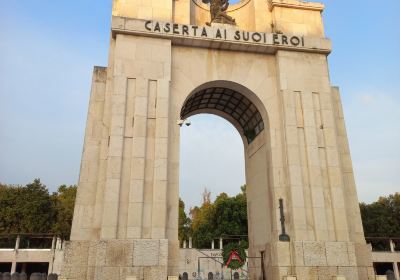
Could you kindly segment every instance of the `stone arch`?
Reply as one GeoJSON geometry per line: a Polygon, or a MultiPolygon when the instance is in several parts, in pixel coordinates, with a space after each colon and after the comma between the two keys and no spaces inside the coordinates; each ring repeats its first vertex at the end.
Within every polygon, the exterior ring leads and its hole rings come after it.
{"type": "Polygon", "coordinates": [[[208,275],[208,280],[213,280],[214,278],[214,276],[212,272],[209,272],[208,275]]]}
{"type": "Polygon", "coordinates": [[[188,280],[188,273],[186,272],[184,272],[182,276],[182,280],[188,280]]]}
{"type": "Polygon", "coordinates": [[[249,255],[253,257],[260,257],[260,251],[265,250],[266,245],[272,241],[272,233],[274,225],[274,219],[272,185],[273,179],[271,169],[272,164],[271,155],[271,144],[269,132],[269,120],[265,104],[259,99],[258,95],[244,85],[232,81],[222,80],[214,80],[199,85],[189,92],[182,101],[179,111],[179,117],[183,120],[192,116],[203,113],[216,115],[222,117],[233,125],[237,130],[243,141],[245,165],[248,221],[249,251],[249,255]]]}

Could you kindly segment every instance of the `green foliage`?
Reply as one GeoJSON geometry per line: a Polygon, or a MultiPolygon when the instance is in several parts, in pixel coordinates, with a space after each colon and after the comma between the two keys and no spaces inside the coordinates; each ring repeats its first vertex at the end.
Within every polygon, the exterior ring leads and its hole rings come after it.
{"type": "Polygon", "coordinates": [[[58,188],[58,192],[53,194],[52,199],[54,204],[53,205],[55,212],[55,221],[52,228],[52,232],[60,236],[64,239],[68,239],[70,235],[73,215],[75,201],[77,190],[77,185],[69,186],[63,185],[58,188]]]}
{"type": "Polygon", "coordinates": [[[370,204],[361,203],[360,206],[361,214],[364,230],[365,236],[370,237],[400,237],[400,193],[396,193],[385,197],[380,197],[377,201],[370,204]]]}
{"type": "Polygon", "coordinates": [[[242,193],[241,193],[234,197],[230,197],[225,193],[221,193],[214,202],[211,202],[210,197],[210,193],[206,189],[203,195],[203,204],[199,207],[195,207],[190,210],[190,214],[192,219],[191,227],[190,227],[195,248],[209,248],[212,240],[217,237],[228,235],[240,235],[247,236],[247,211],[246,190],[245,186],[242,186],[242,193]]]}
{"type": "Polygon", "coordinates": [[[52,223],[54,216],[52,205],[48,191],[45,185],[41,184],[40,179],[35,179],[32,183],[28,184],[24,187],[18,186],[10,186],[2,185],[0,189],[0,233],[45,233],[51,231],[52,223]]]}
{"type": "Polygon", "coordinates": [[[225,265],[229,268],[236,270],[242,267],[246,262],[247,257],[246,252],[246,248],[243,244],[235,243],[229,243],[223,247],[222,254],[223,260],[225,265]],[[232,252],[234,252],[235,251],[237,253],[241,260],[241,262],[235,259],[236,260],[231,260],[231,261],[228,265],[228,262],[232,252]]]}
{"type": "Polygon", "coordinates": [[[188,218],[185,212],[185,205],[183,201],[179,198],[179,219],[178,226],[179,224],[178,237],[180,242],[183,242],[184,240],[188,240],[190,228],[190,224],[191,222],[190,218],[188,218]]]}
{"type": "Polygon", "coordinates": [[[203,203],[201,207],[195,207],[189,211],[192,218],[191,231],[195,247],[200,248],[205,248],[209,247],[213,238],[214,238],[213,229],[216,226],[213,224],[214,216],[214,207],[209,198],[210,197],[209,192],[207,195],[203,195],[203,203]]]}
{"type": "Polygon", "coordinates": [[[0,234],[17,234],[25,233],[29,234],[46,233],[55,233],[65,238],[69,236],[70,232],[74,204],[76,191],[76,186],[61,186],[56,193],[50,195],[46,186],[41,183],[40,179],[35,179],[32,183],[22,186],[6,185],[0,184],[0,234]]]}

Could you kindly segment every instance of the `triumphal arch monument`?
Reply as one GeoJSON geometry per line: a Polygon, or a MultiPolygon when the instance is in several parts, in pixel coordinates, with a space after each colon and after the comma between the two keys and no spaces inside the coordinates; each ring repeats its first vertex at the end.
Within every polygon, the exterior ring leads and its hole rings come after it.
{"type": "Polygon", "coordinates": [[[362,280],[374,278],[369,246],[365,242],[361,221],[339,89],[330,84],[327,57],[331,51],[331,41],[325,37],[322,19],[323,4],[290,0],[244,0],[230,6],[223,0],[114,0],[108,66],[94,69],[83,154],[71,238],[66,250],[62,276],[69,280],[88,280],[165,279],[169,276],[178,276],[179,258],[178,219],[180,125],[182,121],[195,114],[210,113],[224,118],[235,126],[243,140],[247,185],[250,255],[262,259],[262,265],[250,270],[251,279],[299,279],[303,280],[334,279],[362,280]],[[280,212],[279,200],[283,202],[284,220],[280,212]],[[283,225],[287,235],[282,235],[283,225]]]}

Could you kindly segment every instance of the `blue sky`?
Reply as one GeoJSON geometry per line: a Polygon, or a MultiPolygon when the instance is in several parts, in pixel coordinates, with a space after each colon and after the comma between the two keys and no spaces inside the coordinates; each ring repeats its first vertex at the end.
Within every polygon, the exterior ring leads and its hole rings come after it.
{"type": "MultiPolygon", "coordinates": [[[[60,184],[72,184],[77,183],[90,87],[92,69],[94,65],[107,65],[111,0],[35,1],[0,1],[0,183],[25,184],[38,176],[52,191],[60,184]]],[[[363,1],[325,0],[326,8],[324,15],[326,34],[333,42],[333,52],[329,57],[330,70],[332,85],[340,85],[360,200],[369,202],[380,196],[400,190],[400,30],[400,0],[389,0],[382,2],[367,0],[363,1]]],[[[232,126],[222,119],[200,115],[192,118],[192,126],[182,130],[181,195],[191,205],[199,203],[202,190],[206,187],[216,194],[222,191],[235,194],[244,180],[244,167],[241,141],[232,126]]]]}

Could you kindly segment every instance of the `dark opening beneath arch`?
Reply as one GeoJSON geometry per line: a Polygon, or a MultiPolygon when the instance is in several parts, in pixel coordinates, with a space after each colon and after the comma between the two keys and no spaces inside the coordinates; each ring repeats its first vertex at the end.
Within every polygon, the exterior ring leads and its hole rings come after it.
{"type": "Polygon", "coordinates": [[[229,115],[240,125],[242,132],[246,137],[250,144],[264,128],[264,123],[261,115],[257,108],[250,100],[240,93],[231,89],[220,87],[211,87],[199,91],[195,93],[187,99],[181,110],[180,116],[183,120],[194,112],[200,110],[212,109],[221,111],[229,115]]]}

